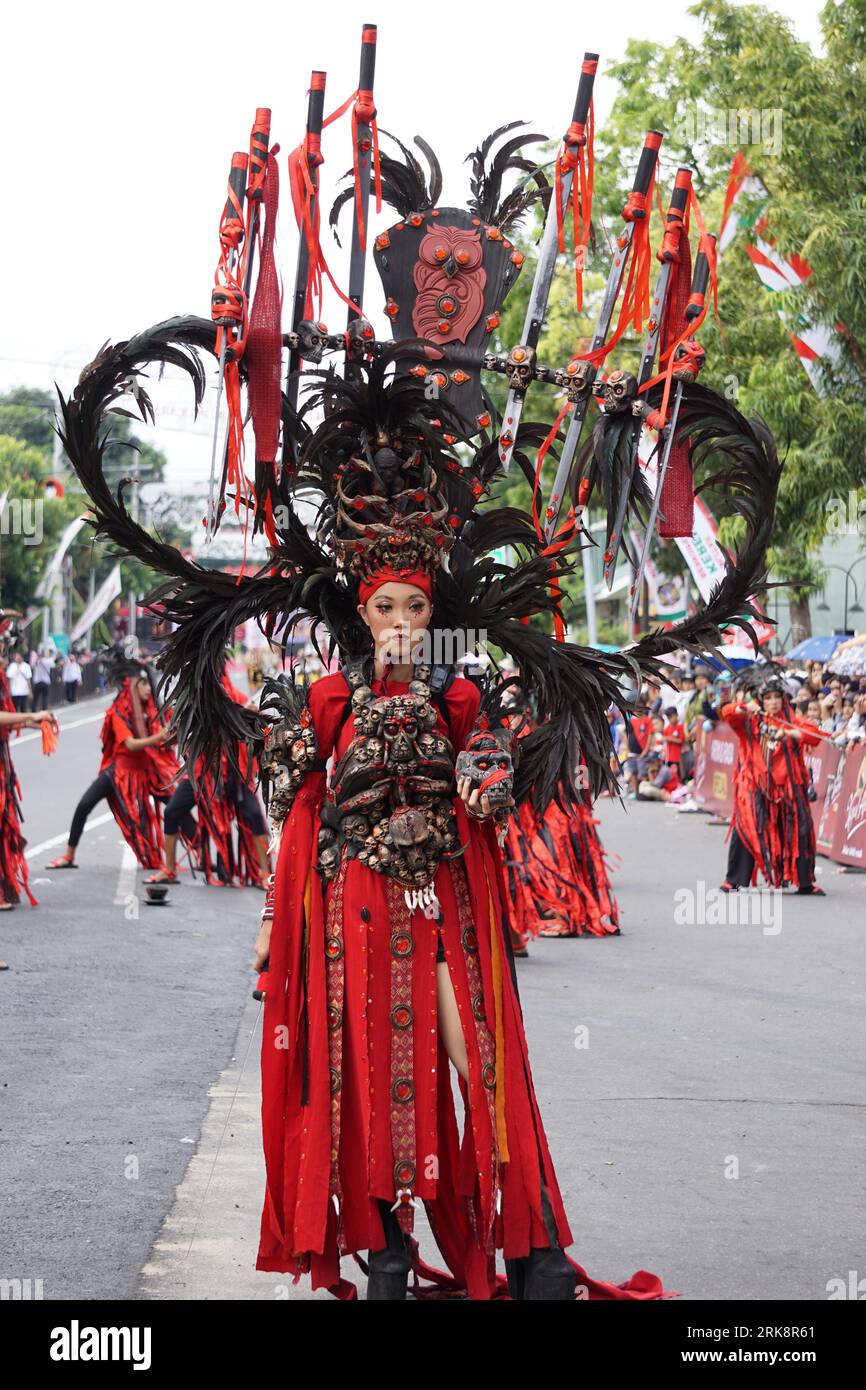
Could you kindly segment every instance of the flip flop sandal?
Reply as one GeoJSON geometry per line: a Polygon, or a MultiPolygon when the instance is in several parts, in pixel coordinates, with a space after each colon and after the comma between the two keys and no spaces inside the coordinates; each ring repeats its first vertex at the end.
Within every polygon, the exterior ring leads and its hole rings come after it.
{"type": "Polygon", "coordinates": [[[45,867],[50,870],[76,869],[80,868],[78,864],[64,856],[62,856],[48,863],[45,867]]]}

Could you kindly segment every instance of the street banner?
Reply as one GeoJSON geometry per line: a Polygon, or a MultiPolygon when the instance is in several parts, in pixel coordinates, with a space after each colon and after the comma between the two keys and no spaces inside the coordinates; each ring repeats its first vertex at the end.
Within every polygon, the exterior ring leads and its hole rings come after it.
{"type": "Polygon", "coordinates": [[[72,630],[69,640],[73,643],[86,633],[105,612],[111,602],[121,594],[122,590],[120,563],[117,563],[92,598],[72,630]]]}
{"type": "Polygon", "coordinates": [[[56,550],[49,561],[42,579],[35,591],[35,597],[40,600],[50,600],[60,574],[63,561],[69,548],[76,537],[87,523],[87,518],[83,516],[73,519],[67,526],[63,532],[56,550]]]}
{"type": "Polygon", "coordinates": [[[834,840],[830,857],[837,863],[860,868],[866,867],[866,744],[859,742],[849,744],[842,761],[841,772],[834,826],[834,840]]]}
{"type": "MultiPolygon", "coordinates": [[[[804,761],[810,773],[816,796],[810,807],[817,837],[829,783],[837,773],[843,756],[842,751],[831,743],[823,741],[817,746],[803,749],[804,761]]],[[[819,852],[824,852],[819,845],[819,852]]]]}
{"type": "MultiPolygon", "coordinates": [[[[722,582],[726,572],[724,555],[718,543],[718,526],[712,513],[700,496],[694,498],[694,519],[692,536],[674,538],[694,580],[702,600],[708,602],[714,589],[722,582]]],[[[657,479],[657,455],[644,437],[640,447],[639,456],[648,486],[654,493],[657,479]]],[[[766,642],[775,634],[771,624],[758,621],[753,624],[760,645],[766,642]]],[[[739,645],[748,640],[737,628],[731,628],[723,636],[723,644],[739,645]]]]}
{"type": "MultiPolygon", "coordinates": [[[[649,555],[645,561],[644,575],[649,593],[650,607],[650,616],[663,625],[683,620],[687,615],[687,599],[685,582],[682,575],[669,576],[660,572],[649,555]]],[[[639,554],[642,549],[642,544],[635,529],[630,528],[630,535],[634,551],[639,554]]]]}
{"type": "Polygon", "coordinates": [[[692,796],[705,811],[729,817],[733,811],[733,791],[734,775],[737,763],[737,737],[725,723],[717,723],[710,732],[701,726],[697,735],[695,753],[695,771],[692,796]]]}

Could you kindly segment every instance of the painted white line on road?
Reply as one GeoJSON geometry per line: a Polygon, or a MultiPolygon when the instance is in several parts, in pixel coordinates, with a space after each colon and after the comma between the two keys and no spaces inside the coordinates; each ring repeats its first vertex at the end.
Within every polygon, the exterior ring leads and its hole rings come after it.
{"type": "MultiPolygon", "coordinates": [[[[72,729],[104,720],[105,711],[101,711],[99,714],[68,722],[59,723],[60,731],[62,733],[72,729]]],[[[41,731],[32,731],[18,737],[13,744],[13,748],[34,740],[41,739],[41,731]]]]}
{"type": "MultiPolygon", "coordinates": [[[[43,852],[59,845],[68,843],[68,831],[67,831],[27,849],[24,856],[28,861],[43,852]]],[[[114,819],[113,814],[109,812],[88,821],[84,828],[84,834],[114,819]]]]}
{"type": "Polygon", "coordinates": [[[118,876],[116,893],[113,902],[114,906],[126,906],[130,898],[135,896],[137,860],[133,851],[128,844],[124,843],[122,860],[118,876]]]}

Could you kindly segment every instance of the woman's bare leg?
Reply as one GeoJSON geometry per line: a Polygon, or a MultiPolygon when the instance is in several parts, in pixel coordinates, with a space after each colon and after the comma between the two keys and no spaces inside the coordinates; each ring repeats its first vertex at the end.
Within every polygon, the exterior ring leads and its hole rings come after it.
{"type": "Polygon", "coordinates": [[[465,1041],[455,995],[449,972],[447,962],[438,962],[437,967],[437,1008],[439,1031],[450,1060],[461,1076],[468,1083],[468,1059],[465,1041]]]}

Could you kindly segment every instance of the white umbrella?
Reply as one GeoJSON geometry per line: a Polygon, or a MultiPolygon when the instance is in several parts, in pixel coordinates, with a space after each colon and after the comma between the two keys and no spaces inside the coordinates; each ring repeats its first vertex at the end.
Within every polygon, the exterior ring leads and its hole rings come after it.
{"type": "Polygon", "coordinates": [[[833,675],[852,677],[866,674],[866,642],[837,650],[829,664],[829,670],[833,675]]]}

